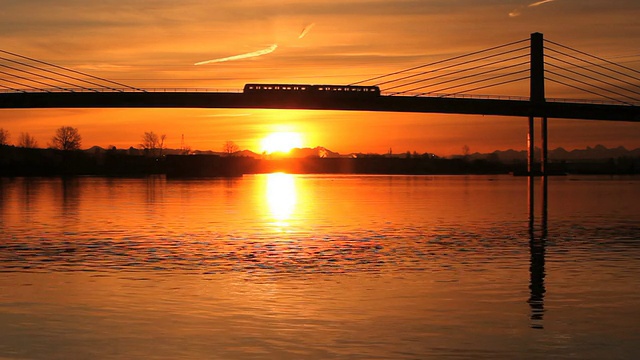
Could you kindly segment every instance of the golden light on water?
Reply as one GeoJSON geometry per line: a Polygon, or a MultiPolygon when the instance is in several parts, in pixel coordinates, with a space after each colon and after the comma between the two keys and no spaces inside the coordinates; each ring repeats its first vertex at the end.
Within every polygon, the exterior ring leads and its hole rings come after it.
{"type": "Polygon", "coordinates": [[[267,174],[266,193],[266,199],[270,214],[279,226],[285,226],[287,225],[286,221],[290,220],[294,212],[297,202],[297,190],[294,176],[290,174],[280,173],[267,174]]]}

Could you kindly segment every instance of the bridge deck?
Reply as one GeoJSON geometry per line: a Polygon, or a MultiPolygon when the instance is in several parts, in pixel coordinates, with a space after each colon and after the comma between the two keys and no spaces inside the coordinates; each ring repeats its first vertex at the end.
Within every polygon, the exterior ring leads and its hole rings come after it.
{"type": "Polygon", "coordinates": [[[536,105],[529,101],[521,100],[396,96],[352,97],[336,96],[318,97],[272,94],[251,94],[224,92],[216,93],[188,92],[34,92],[32,93],[0,93],[0,108],[9,109],[42,108],[239,108],[284,109],[336,110],[391,112],[405,112],[492,115],[526,117],[530,116],[554,118],[640,122],[640,106],[562,102],[549,101],[536,105]]]}

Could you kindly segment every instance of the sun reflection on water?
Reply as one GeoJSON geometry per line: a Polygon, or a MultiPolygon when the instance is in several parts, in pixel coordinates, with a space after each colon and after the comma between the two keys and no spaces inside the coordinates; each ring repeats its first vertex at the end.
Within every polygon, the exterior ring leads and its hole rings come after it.
{"type": "Polygon", "coordinates": [[[266,194],[267,205],[272,216],[278,226],[286,226],[288,225],[287,221],[291,219],[295,209],[297,201],[297,192],[295,179],[293,175],[282,173],[273,173],[267,175],[266,194]]]}

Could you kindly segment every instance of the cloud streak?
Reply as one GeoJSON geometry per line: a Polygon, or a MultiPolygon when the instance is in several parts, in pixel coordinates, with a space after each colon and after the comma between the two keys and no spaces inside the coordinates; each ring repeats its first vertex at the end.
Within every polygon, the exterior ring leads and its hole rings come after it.
{"type": "MultiPolygon", "coordinates": [[[[541,0],[530,4],[525,7],[535,7],[548,3],[556,1],[557,0],[541,0]]],[[[509,17],[516,17],[521,15],[523,6],[519,8],[515,9],[511,12],[509,13],[509,17]]]]}
{"type": "Polygon", "coordinates": [[[198,62],[193,65],[204,65],[208,64],[215,63],[230,61],[239,60],[256,57],[272,53],[276,50],[278,46],[276,43],[266,48],[248,53],[221,58],[210,60],[198,62]]]}
{"type": "Polygon", "coordinates": [[[303,28],[303,29],[298,37],[298,39],[300,39],[304,38],[309,31],[315,26],[315,23],[311,23],[303,28]]]}
{"type": "Polygon", "coordinates": [[[534,7],[547,3],[555,1],[556,0],[543,0],[533,3],[529,4],[528,7],[534,7]]]}

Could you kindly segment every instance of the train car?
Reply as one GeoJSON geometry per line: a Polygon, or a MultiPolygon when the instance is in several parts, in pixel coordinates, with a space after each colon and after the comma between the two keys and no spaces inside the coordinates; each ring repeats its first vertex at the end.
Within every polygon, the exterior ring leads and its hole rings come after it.
{"type": "Polygon", "coordinates": [[[246,84],[244,87],[244,93],[256,93],[279,92],[305,92],[310,90],[311,85],[294,84],[246,84]]]}
{"type": "Polygon", "coordinates": [[[380,96],[380,91],[379,87],[375,86],[363,86],[341,85],[313,85],[312,88],[317,92],[325,92],[341,94],[347,94],[369,96],[380,96]]]}
{"type": "Polygon", "coordinates": [[[303,94],[313,96],[325,96],[329,95],[336,96],[380,96],[380,89],[376,86],[362,86],[340,85],[318,85],[296,84],[246,84],[244,87],[244,93],[257,94],[292,93],[303,94]]]}

